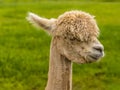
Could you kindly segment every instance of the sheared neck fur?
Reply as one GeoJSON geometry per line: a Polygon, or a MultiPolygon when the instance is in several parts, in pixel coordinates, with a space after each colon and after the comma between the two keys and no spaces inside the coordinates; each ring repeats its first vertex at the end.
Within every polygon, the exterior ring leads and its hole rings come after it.
{"type": "Polygon", "coordinates": [[[69,60],[58,52],[57,50],[56,43],[54,39],[54,37],[52,40],[50,54],[49,68],[48,77],[48,82],[45,90],[72,90],[72,64],[70,60],[69,60]]]}

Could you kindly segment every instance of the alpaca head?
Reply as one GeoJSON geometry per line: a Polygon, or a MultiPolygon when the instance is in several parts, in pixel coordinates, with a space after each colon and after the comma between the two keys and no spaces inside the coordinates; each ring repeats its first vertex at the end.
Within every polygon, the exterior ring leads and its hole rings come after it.
{"type": "Polygon", "coordinates": [[[103,45],[99,42],[97,38],[99,34],[99,29],[94,18],[95,17],[90,15],[90,14],[80,11],[70,11],[61,15],[56,19],[48,19],[42,18],[32,13],[29,13],[29,15],[27,18],[29,21],[36,25],[41,27],[50,33],[52,36],[56,46],[59,53],[67,58],[72,61],[78,63],[84,63],[93,62],[99,60],[102,56],[103,58],[104,52],[103,45]]]}

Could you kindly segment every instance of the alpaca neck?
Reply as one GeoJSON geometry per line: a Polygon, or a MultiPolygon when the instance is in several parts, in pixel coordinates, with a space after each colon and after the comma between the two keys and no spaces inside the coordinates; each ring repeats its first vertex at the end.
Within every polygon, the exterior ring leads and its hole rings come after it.
{"type": "Polygon", "coordinates": [[[50,60],[49,65],[48,80],[47,85],[45,90],[71,90],[72,88],[72,81],[71,83],[72,75],[72,68],[71,61],[64,57],[63,55],[59,54],[56,48],[56,46],[54,42],[51,43],[50,60]]]}

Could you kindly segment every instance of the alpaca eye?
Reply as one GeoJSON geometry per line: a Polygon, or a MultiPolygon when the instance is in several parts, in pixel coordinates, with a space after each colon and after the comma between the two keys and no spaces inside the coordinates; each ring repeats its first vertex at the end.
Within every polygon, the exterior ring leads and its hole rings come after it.
{"type": "Polygon", "coordinates": [[[80,43],[81,41],[79,39],[75,38],[70,38],[70,41],[73,43],[74,42],[78,43],[76,42],[80,43]]]}
{"type": "Polygon", "coordinates": [[[70,38],[70,41],[75,41],[77,39],[73,38],[70,38]]]}
{"type": "Polygon", "coordinates": [[[82,50],[86,48],[82,47],[81,46],[82,50]]]}

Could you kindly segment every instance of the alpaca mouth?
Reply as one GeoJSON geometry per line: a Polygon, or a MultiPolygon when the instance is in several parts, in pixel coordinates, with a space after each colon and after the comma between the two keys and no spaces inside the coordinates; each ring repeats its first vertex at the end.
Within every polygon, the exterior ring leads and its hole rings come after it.
{"type": "Polygon", "coordinates": [[[94,61],[99,59],[103,56],[102,52],[101,54],[91,55],[88,56],[88,60],[89,59],[94,61]]]}
{"type": "Polygon", "coordinates": [[[97,60],[101,57],[95,56],[94,56],[90,55],[89,57],[93,60],[97,60]]]}
{"type": "Polygon", "coordinates": [[[88,55],[88,59],[94,61],[99,59],[103,57],[104,56],[104,52],[96,52],[96,54],[94,53],[92,53],[88,55]]]}

